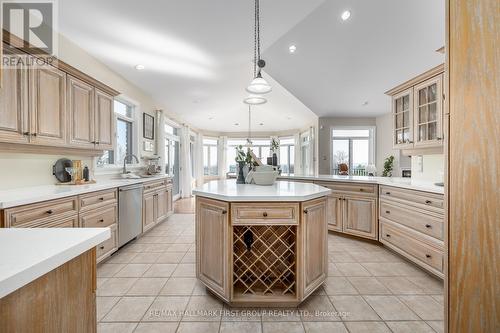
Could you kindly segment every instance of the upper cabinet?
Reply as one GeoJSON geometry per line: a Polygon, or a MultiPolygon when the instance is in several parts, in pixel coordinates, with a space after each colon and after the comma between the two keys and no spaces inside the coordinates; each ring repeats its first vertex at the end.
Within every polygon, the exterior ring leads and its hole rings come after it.
{"type": "Polygon", "coordinates": [[[443,86],[443,79],[444,65],[440,65],[423,74],[404,83],[385,93],[392,97],[393,133],[393,148],[398,149],[408,150],[434,148],[442,149],[443,143],[443,97],[444,93],[443,86]]]}
{"type": "Polygon", "coordinates": [[[98,89],[95,89],[95,139],[97,148],[101,150],[113,149],[113,145],[115,136],[115,120],[113,108],[113,96],[110,95],[98,89]]]}
{"type": "Polygon", "coordinates": [[[74,146],[92,148],[94,148],[95,143],[94,136],[95,138],[94,129],[95,125],[94,118],[94,88],[90,85],[76,78],[69,76],[67,85],[68,95],[68,104],[67,104],[69,116],[69,143],[74,146]]]}

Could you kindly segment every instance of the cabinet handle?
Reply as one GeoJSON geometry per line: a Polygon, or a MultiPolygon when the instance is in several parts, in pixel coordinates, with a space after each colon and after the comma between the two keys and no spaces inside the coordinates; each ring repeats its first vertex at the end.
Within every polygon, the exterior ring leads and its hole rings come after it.
{"type": "Polygon", "coordinates": [[[338,198],[339,201],[343,200],[341,199],[343,198],[338,198]]]}
{"type": "Polygon", "coordinates": [[[430,254],[426,254],[426,258],[431,258],[432,256],[430,254]]]}
{"type": "Polygon", "coordinates": [[[99,249],[103,250],[104,248],[105,247],[101,245],[100,247],[99,245],[99,249]]]}
{"type": "Polygon", "coordinates": [[[97,222],[102,223],[104,222],[104,219],[101,219],[97,222]]]}
{"type": "Polygon", "coordinates": [[[360,192],[364,192],[364,189],[362,188],[359,189],[360,192]]]}
{"type": "Polygon", "coordinates": [[[302,212],[304,212],[304,214],[308,214],[308,210],[306,209],[302,212]]]}
{"type": "Polygon", "coordinates": [[[53,214],[53,210],[47,210],[46,213],[50,215],[53,214]]]}
{"type": "Polygon", "coordinates": [[[96,141],[93,141],[90,143],[95,144],[96,144],[96,141]]]}
{"type": "Polygon", "coordinates": [[[385,192],[386,195],[391,195],[391,192],[385,192]]]}
{"type": "Polygon", "coordinates": [[[227,214],[227,210],[223,210],[222,213],[223,214],[227,214]]]}
{"type": "Polygon", "coordinates": [[[28,132],[23,132],[23,136],[28,136],[31,134],[28,132]]]}
{"type": "Polygon", "coordinates": [[[104,197],[101,197],[97,200],[101,201],[104,201],[104,197]]]}
{"type": "Polygon", "coordinates": [[[439,141],[443,139],[440,137],[435,138],[439,141]]]}
{"type": "Polygon", "coordinates": [[[429,200],[426,200],[425,202],[426,204],[430,204],[433,202],[429,200]]]}
{"type": "Polygon", "coordinates": [[[429,224],[426,224],[425,227],[430,229],[431,228],[433,227],[429,224]]]}
{"type": "Polygon", "coordinates": [[[101,143],[98,141],[96,141],[95,144],[98,145],[101,143]]]}
{"type": "Polygon", "coordinates": [[[266,217],[268,216],[268,213],[267,212],[263,212],[263,216],[266,217]]]}
{"type": "Polygon", "coordinates": [[[37,135],[37,133],[30,133],[30,135],[36,137],[37,135]]]}
{"type": "Polygon", "coordinates": [[[386,214],[390,214],[390,211],[386,210],[386,212],[385,210],[386,214]]]}
{"type": "Polygon", "coordinates": [[[386,237],[390,238],[392,236],[390,234],[386,234],[386,237]]]}

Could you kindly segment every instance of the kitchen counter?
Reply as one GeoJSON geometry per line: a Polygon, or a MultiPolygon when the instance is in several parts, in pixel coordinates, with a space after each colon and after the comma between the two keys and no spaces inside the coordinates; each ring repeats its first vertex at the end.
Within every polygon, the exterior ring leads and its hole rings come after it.
{"type": "Polygon", "coordinates": [[[109,228],[52,228],[14,229],[0,229],[0,272],[0,298],[13,292],[96,246],[111,236],[109,228]]]}
{"type": "Polygon", "coordinates": [[[78,195],[118,187],[162,179],[170,177],[166,175],[161,175],[147,178],[129,179],[114,178],[98,179],[95,184],[81,185],[47,185],[4,190],[0,190],[0,209],[2,209],[56,199],[78,195]]]}
{"type": "Polygon", "coordinates": [[[309,183],[278,181],[274,184],[270,186],[262,186],[251,184],[237,184],[233,178],[232,180],[225,180],[211,181],[193,190],[193,194],[196,195],[219,200],[235,202],[261,201],[270,202],[301,202],[322,197],[330,194],[331,190],[321,186],[309,183]]]}

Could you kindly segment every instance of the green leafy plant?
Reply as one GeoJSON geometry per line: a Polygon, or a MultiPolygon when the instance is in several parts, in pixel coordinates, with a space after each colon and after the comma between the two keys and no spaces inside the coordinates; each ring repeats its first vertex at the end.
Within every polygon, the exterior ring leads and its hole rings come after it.
{"type": "Polygon", "coordinates": [[[384,162],[384,168],[382,176],[385,177],[392,177],[393,166],[394,160],[395,159],[394,156],[390,155],[392,156],[387,157],[384,162]]]}
{"type": "Polygon", "coordinates": [[[247,152],[245,154],[245,152],[242,145],[238,145],[240,146],[235,147],[236,153],[235,161],[238,163],[239,163],[243,162],[247,164],[251,164],[253,160],[253,159],[250,153],[250,148],[247,148],[247,152]]]}
{"type": "Polygon", "coordinates": [[[272,138],[271,141],[270,146],[270,150],[273,152],[278,152],[280,145],[279,140],[275,138],[272,138]]]}

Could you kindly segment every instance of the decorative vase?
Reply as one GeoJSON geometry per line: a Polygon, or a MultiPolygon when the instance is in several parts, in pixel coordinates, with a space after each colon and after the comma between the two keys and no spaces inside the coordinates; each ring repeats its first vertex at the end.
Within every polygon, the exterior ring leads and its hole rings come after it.
{"type": "MultiPolygon", "coordinates": [[[[247,164],[243,161],[244,162],[238,162],[238,177],[236,183],[239,184],[245,184],[245,180],[244,169],[246,165],[247,164]]],[[[248,171],[247,172],[248,174],[248,171]]]]}
{"type": "Polygon", "coordinates": [[[273,166],[277,166],[278,164],[277,154],[275,153],[273,153],[272,158],[272,164],[273,166]]]}

